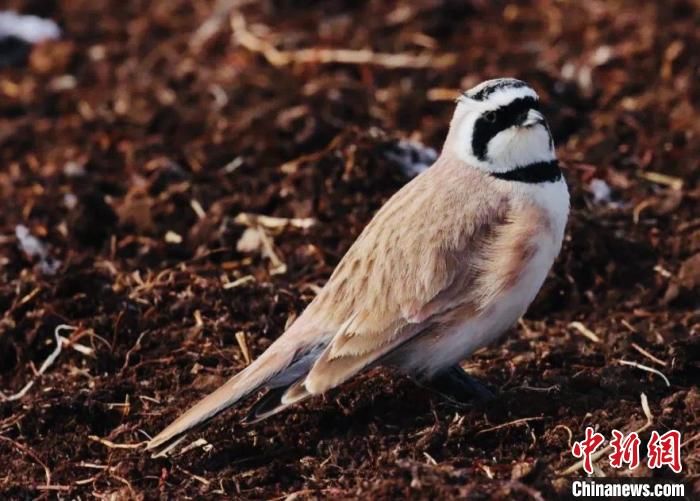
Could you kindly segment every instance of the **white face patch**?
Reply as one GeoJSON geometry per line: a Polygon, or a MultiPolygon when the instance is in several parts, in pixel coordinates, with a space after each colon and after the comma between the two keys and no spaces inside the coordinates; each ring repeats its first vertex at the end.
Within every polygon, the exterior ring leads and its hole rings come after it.
{"type": "Polygon", "coordinates": [[[451,148],[458,158],[470,165],[485,171],[501,173],[536,162],[550,161],[556,159],[549,131],[544,123],[521,125],[518,121],[523,112],[527,112],[528,103],[538,101],[538,96],[534,90],[523,82],[512,79],[498,79],[485,82],[471,89],[459,98],[451,125],[452,133],[450,142],[445,146],[451,148]],[[483,146],[481,150],[475,151],[475,135],[483,135],[484,123],[489,118],[498,121],[497,130],[486,136],[481,145],[477,136],[476,146],[483,146]],[[481,124],[476,123],[481,120],[481,124]]]}
{"type": "Polygon", "coordinates": [[[496,135],[489,143],[488,150],[489,161],[488,170],[494,172],[504,172],[516,167],[525,166],[533,163],[550,161],[555,159],[555,154],[550,148],[550,134],[544,125],[539,124],[534,126],[523,128],[514,127],[505,130],[496,135]]]}

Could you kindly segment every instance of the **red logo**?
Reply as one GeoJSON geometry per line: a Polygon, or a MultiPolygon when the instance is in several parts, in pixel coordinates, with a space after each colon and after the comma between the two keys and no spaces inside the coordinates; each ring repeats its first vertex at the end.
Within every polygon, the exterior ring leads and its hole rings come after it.
{"type": "Polygon", "coordinates": [[[657,431],[653,431],[647,446],[648,454],[648,468],[660,468],[664,465],[668,465],[675,473],[680,473],[682,469],[680,454],[680,445],[681,433],[676,430],[672,430],[660,435],[657,431]]]}
{"type": "Polygon", "coordinates": [[[593,474],[593,469],[591,456],[601,444],[605,441],[605,437],[601,434],[594,431],[592,427],[587,427],[585,430],[585,439],[579,442],[574,442],[572,449],[572,453],[575,457],[579,458],[583,457],[583,469],[589,474],[593,474]]]}
{"type": "MultiPolygon", "coordinates": [[[[680,473],[682,469],[680,449],[681,449],[681,433],[676,430],[671,430],[661,435],[656,431],[652,432],[647,447],[647,464],[650,469],[660,468],[665,465],[670,467],[676,473],[680,473]]],[[[610,465],[614,468],[621,468],[626,463],[629,469],[635,469],[640,463],[639,449],[641,442],[637,432],[632,432],[626,435],[614,428],[609,446],[613,450],[609,457],[610,465]]],[[[572,455],[577,458],[583,458],[583,470],[589,474],[593,473],[593,456],[596,451],[605,441],[604,435],[596,432],[590,426],[585,429],[585,439],[572,444],[572,455]]]]}
{"type": "Polygon", "coordinates": [[[623,463],[627,463],[629,469],[635,469],[639,464],[639,446],[641,442],[636,431],[625,436],[622,432],[614,429],[612,432],[613,438],[609,444],[614,450],[609,456],[611,466],[615,468],[621,468],[623,463]]]}

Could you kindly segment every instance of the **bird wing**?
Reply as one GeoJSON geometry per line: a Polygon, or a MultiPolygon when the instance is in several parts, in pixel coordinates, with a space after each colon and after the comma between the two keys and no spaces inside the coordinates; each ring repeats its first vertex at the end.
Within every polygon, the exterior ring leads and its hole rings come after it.
{"type": "Polygon", "coordinates": [[[480,254],[504,220],[507,205],[496,190],[486,194],[474,189],[474,169],[436,165],[413,180],[388,201],[365,229],[341,261],[323,290],[305,313],[338,328],[304,380],[305,389],[312,394],[321,393],[343,382],[394,348],[422,331],[437,313],[472,301],[477,308],[478,294],[467,293],[479,275],[480,254]]]}

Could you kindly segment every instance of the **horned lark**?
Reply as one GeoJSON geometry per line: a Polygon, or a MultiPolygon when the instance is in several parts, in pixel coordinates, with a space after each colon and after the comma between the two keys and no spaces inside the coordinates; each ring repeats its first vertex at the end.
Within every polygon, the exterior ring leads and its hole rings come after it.
{"type": "Polygon", "coordinates": [[[540,98],[530,86],[516,79],[504,78],[484,82],[459,95],[444,147],[434,164],[403,187],[383,206],[347,252],[322,290],[302,314],[257,360],[184,413],[149,442],[148,449],[155,448],[226,409],[262,387],[269,392],[254,405],[249,416],[253,420],[262,419],[311,396],[322,394],[372,366],[391,365],[422,378],[446,378],[466,389],[478,390],[458,365],[461,359],[496,339],[522,316],[539,290],[561,246],[569,210],[569,193],[556,159],[552,137],[538,106],[540,98]]]}

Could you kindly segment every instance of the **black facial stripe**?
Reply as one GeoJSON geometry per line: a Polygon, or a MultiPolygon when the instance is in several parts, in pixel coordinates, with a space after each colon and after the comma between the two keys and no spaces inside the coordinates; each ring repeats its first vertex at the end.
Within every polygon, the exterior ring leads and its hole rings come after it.
{"type": "Polygon", "coordinates": [[[533,183],[552,182],[557,181],[563,176],[557,159],[549,161],[536,162],[528,165],[515,168],[505,172],[492,172],[491,175],[502,180],[529,183],[533,183]]]}
{"type": "Polygon", "coordinates": [[[525,82],[514,79],[503,79],[496,81],[490,85],[484,87],[477,92],[471,95],[465,92],[465,95],[471,99],[478,101],[484,101],[493,93],[502,89],[513,88],[520,88],[529,86],[525,82]]]}
{"type": "Polygon", "coordinates": [[[472,140],[472,149],[475,156],[480,160],[485,160],[487,155],[487,149],[489,141],[500,132],[517,124],[519,116],[531,109],[538,109],[539,104],[537,98],[529,97],[518,98],[506,105],[500,107],[492,112],[495,114],[495,120],[487,120],[483,115],[477,119],[474,125],[472,140]]]}

